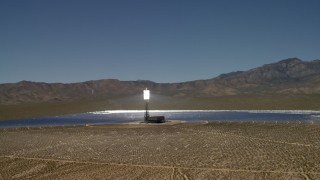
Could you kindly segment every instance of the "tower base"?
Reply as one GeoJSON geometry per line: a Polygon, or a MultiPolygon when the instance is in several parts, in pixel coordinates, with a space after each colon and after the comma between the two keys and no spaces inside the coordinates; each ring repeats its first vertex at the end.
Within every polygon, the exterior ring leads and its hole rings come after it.
{"type": "Polygon", "coordinates": [[[147,118],[145,118],[145,122],[148,123],[164,123],[165,121],[165,116],[151,116],[147,118]]]}

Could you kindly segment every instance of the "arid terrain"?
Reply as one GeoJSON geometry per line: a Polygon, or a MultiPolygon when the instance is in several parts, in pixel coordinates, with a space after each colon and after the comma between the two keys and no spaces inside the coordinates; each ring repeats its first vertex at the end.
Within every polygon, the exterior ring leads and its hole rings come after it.
{"type": "Polygon", "coordinates": [[[74,83],[52,83],[25,81],[14,83],[10,83],[0,84],[0,120],[16,119],[82,113],[103,110],[129,110],[144,109],[144,104],[142,94],[143,90],[147,88],[151,90],[150,108],[166,110],[171,109],[194,110],[204,109],[207,110],[278,110],[320,110],[320,60],[304,61],[297,58],[291,58],[265,65],[245,71],[240,71],[223,74],[215,78],[175,83],[158,83],[146,80],[130,81],[124,81],[113,79],[108,79],[96,80],[74,83]]]}
{"type": "Polygon", "coordinates": [[[0,179],[320,179],[320,126],[308,124],[242,123],[217,123],[196,124],[154,125],[110,125],[88,126],[4,129],[0,129],[0,179]]]}

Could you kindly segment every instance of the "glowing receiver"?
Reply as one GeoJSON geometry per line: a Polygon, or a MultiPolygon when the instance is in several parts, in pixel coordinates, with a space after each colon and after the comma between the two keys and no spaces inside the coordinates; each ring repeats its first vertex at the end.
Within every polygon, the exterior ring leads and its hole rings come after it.
{"type": "Polygon", "coordinates": [[[150,91],[147,89],[143,91],[144,96],[144,100],[149,100],[150,98],[150,91]]]}

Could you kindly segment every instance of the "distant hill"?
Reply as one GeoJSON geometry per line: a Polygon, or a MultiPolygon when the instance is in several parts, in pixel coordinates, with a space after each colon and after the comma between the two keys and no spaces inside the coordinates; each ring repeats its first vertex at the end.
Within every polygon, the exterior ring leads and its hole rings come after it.
{"type": "Polygon", "coordinates": [[[269,64],[256,68],[247,71],[225,74],[213,79],[213,84],[218,84],[224,88],[228,87],[231,88],[232,92],[236,94],[250,93],[267,94],[273,93],[282,94],[320,94],[320,60],[316,60],[308,62],[295,58],[291,58],[289,59],[283,60],[276,63],[269,64]]]}
{"type": "Polygon", "coordinates": [[[290,58],[276,63],[268,64],[246,71],[241,71],[224,74],[212,79],[191,81],[178,83],[157,83],[149,81],[122,81],[114,79],[98,80],[67,84],[59,83],[46,83],[23,81],[16,83],[12,83],[0,84],[0,104],[4,105],[28,103],[55,102],[73,101],[83,99],[104,99],[117,98],[141,94],[143,89],[148,88],[155,94],[164,96],[177,97],[189,97],[196,98],[215,97],[233,95],[244,95],[253,94],[257,95],[280,94],[320,94],[320,60],[305,61],[295,58],[290,58]]]}

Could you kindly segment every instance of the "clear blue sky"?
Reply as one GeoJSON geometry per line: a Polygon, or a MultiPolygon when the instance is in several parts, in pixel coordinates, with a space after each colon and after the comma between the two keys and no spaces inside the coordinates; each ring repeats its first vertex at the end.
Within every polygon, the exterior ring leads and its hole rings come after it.
{"type": "Polygon", "coordinates": [[[320,0],[314,0],[171,0],[28,0],[0,0],[0,83],[17,82],[23,80],[43,82],[78,82],[88,80],[107,79],[111,78],[123,80],[151,80],[157,82],[179,82],[200,79],[206,79],[215,77],[222,73],[240,70],[247,70],[265,64],[292,57],[296,57],[306,60],[320,59],[320,0]]]}

